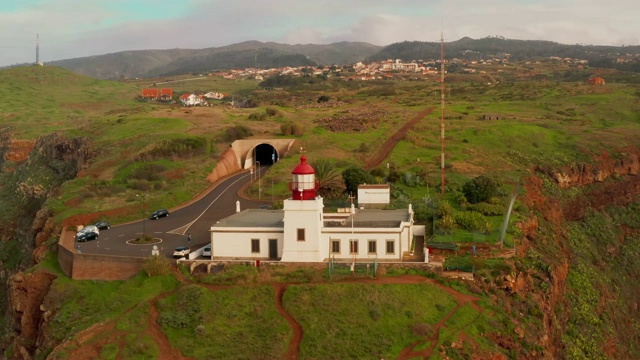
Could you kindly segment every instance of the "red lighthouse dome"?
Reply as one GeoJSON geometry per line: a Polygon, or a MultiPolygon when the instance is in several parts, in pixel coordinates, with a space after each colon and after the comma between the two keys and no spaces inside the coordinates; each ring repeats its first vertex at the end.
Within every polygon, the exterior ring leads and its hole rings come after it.
{"type": "Polygon", "coordinates": [[[300,159],[300,164],[297,165],[292,172],[292,180],[289,187],[292,192],[292,196],[293,200],[311,200],[315,199],[319,185],[315,178],[315,170],[306,161],[306,156],[302,155],[300,159]]]}

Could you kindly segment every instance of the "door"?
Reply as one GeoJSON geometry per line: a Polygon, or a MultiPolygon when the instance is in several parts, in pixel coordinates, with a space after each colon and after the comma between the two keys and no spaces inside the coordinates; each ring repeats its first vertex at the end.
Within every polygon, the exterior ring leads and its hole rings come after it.
{"type": "Polygon", "coordinates": [[[269,259],[272,260],[277,260],[278,256],[278,250],[277,243],[277,239],[269,239],[269,259]]]}

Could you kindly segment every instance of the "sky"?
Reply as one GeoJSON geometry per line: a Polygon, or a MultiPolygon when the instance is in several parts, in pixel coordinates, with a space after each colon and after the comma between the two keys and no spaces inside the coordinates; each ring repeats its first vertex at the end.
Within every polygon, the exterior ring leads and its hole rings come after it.
{"type": "Polygon", "coordinates": [[[291,44],[328,44],[341,41],[365,42],[382,46],[403,41],[440,41],[441,30],[446,43],[467,36],[475,39],[493,36],[524,40],[547,40],[567,44],[602,45],[640,45],[640,0],[418,0],[315,0],[42,0],[0,0],[0,66],[34,62],[37,35],[40,40],[40,61],[44,62],[133,50],[185,48],[196,49],[224,46],[250,40],[291,44]]]}

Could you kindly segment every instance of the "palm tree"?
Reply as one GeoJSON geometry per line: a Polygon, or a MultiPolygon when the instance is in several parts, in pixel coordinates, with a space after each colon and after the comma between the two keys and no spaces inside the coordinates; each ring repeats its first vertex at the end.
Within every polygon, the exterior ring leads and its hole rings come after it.
{"type": "Polygon", "coordinates": [[[312,165],[315,171],[315,177],[319,184],[319,194],[326,198],[328,200],[338,197],[346,190],[345,186],[342,180],[342,176],[334,166],[333,162],[327,159],[321,158],[314,161],[312,165]]]}

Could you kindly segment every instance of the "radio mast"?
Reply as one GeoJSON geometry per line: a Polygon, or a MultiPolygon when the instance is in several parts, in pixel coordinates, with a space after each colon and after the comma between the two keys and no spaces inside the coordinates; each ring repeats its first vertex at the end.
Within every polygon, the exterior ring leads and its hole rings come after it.
{"type": "Polygon", "coordinates": [[[445,114],[445,73],[444,50],[444,39],[443,32],[441,29],[441,96],[441,122],[440,126],[441,134],[440,138],[441,140],[441,192],[443,199],[445,194],[445,126],[444,122],[445,114]]]}
{"type": "Polygon", "coordinates": [[[38,65],[40,63],[39,58],[39,32],[37,35],[36,52],[36,65],[38,65]]]}

